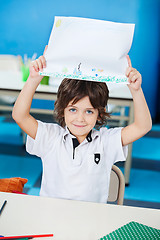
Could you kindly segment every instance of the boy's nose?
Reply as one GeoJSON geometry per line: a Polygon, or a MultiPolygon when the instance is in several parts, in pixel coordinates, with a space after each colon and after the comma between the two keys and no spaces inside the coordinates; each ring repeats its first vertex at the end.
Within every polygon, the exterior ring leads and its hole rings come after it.
{"type": "Polygon", "coordinates": [[[80,121],[84,121],[84,114],[83,113],[79,113],[77,117],[77,120],[80,121]]]}

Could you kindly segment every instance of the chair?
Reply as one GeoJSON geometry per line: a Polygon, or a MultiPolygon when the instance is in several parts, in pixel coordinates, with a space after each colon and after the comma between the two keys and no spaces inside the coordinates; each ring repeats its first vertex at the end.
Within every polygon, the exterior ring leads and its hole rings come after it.
{"type": "Polygon", "coordinates": [[[112,167],[110,179],[109,194],[108,198],[108,202],[116,202],[116,200],[118,205],[123,205],[124,195],[125,185],[125,181],[124,176],[120,169],[117,166],[113,165],[112,167]]]}

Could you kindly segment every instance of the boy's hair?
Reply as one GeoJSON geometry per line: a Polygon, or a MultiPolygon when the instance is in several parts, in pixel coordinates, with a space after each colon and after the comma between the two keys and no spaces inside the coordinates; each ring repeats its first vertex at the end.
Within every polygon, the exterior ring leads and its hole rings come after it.
{"type": "Polygon", "coordinates": [[[106,108],[109,96],[109,92],[108,88],[106,84],[101,82],[97,82],[82,80],[78,80],[66,78],[64,78],[59,87],[57,95],[57,99],[55,103],[55,108],[56,118],[59,123],[62,127],[65,127],[64,114],[64,110],[68,105],[70,101],[73,101],[72,104],[76,103],[81,99],[87,96],[89,97],[92,106],[96,109],[98,109],[99,114],[98,115],[98,120],[97,120],[95,128],[99,128],[102,126],[106,125],[107,121],[107,117],[108,119],[110,117],[109,113],[106,112],[106,108]]]}

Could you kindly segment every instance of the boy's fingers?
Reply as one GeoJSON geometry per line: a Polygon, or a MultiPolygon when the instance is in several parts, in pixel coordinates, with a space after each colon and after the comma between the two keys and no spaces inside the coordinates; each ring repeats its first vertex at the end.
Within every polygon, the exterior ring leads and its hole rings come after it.
{"type": "Polygon", "coordinates": [[[139,72],[135,69],[133,68],[131,68],[129,75],[129,77],[131,77],[137,73],[139,72]]]}
{"type": "Polygon", "coordinates": [[[48,45],[46,45],[44,50],[43,54],[44,56],[48,47],[48,45]]]}
{"type": "Polygon", "coordinates": [[[45,68],[46,66],[46,60],[44,56],[40,56],[39,58],[41,62],[42,66],[42,68],[45,68]]]}
{"type": "Polygon", "coordinates": [[[38,66],[38,70],[42,71],[43,69],[43,64],[40,57],[39,59],[38,57],[37,62],[38,66]]]}
{"type": "Polygon", "coordinates": [[[130,79],[131,82],[135,82],[138,78],[139,77],[138,74],[134,74],[136,75],[133,75],[130,79]]]}
{"type": "Polygon", "coordinates": [[[137,71],[133,71],[135,72],[131,72],[131,74],[129,76],[129,81],[134,83],[134,82],[138,81],[141,82],[142,81],[141,74],[137,71]]]}
{"type": "Polygon", "coordinates": [[[134,68],[130,67],[128,67],[126,71],[126,75],[127,77],[131,77],[135,74],[139,72],[134,68]]]}
{"type": "Polygon", "coordinates": [[[129,56],[130,55],[125,56],[127,57],[128,65],[130,67],[132,67],[131,60],[129,56]]]}
{"type": "Polygon", "coordinates": [[[37,72],[41,70],[43,70],[43,64],[40,57],[39,59],[38,57],[38,59],[32,62],[32,67],[34,67],[34,68],[37,72]]]}
{"type": "Polygon", "coordinates": [[[38,65],[37,60],[36,60],[32,62],[32,67],[34,67],[34,68],[38,73],[38,67],[39,69],[38,65]]]}
{"type": "MultiPolygon", "coordinates": [[[[33,68],[34,66],[35,71],[39,72],[37,71],[43,71],[43,68],[47,67],[46,66],[46,60],[44,56],[45,55],[41,55],[43,56],[40,56],[37,60],[33,61],[32,61],[31,65],[32,65],[33,68]]],[[[43,54],[44,54],[45,54],[46,50],[47,50],[48,46],[46,45],[45,49],[43,54]]]]}
{"type": "Polygon", "coordinates": [[[131,66],[130,68],[129,66],[126,71],[126,76],[128,77],[130,73],[132,70],[131,66]]]}

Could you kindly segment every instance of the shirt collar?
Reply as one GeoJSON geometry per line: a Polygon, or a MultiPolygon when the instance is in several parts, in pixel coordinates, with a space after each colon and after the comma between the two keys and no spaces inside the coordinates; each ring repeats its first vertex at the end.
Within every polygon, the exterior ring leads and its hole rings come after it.
{"type": "Polygon", "coordinates": [[[65,126],[63,136],[63,140],[64,142],[66,140],[66,136],[69,135],[70,135],[70,133],[67,127],[68,126],[65,126]]]}
{"type": "MultiPolygon", "coordinates": [[[[99,136],[99,131],[94,129],[92,129],[89,133],[86,138],[87,141],[90,142],[94,139],[99,136]]],[[[68,126],[65,126],[64,131],[63,137],[63,141],[67,140],[66,139],[66,136],[69,135],[73,138],[77,138],[73,135],[72,135],[67,127],[68,126]]]]}

